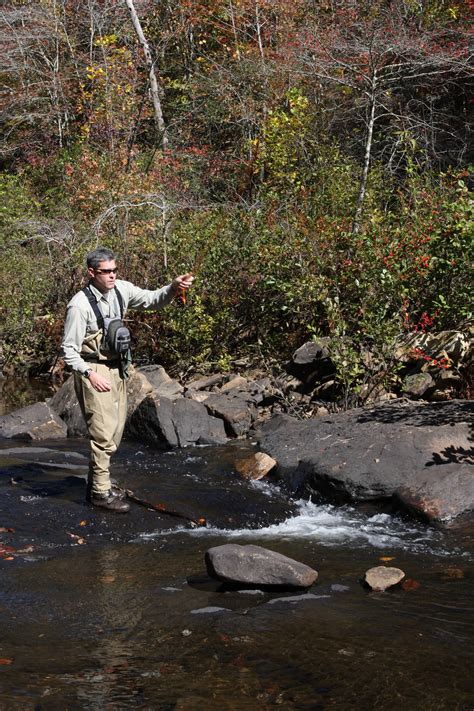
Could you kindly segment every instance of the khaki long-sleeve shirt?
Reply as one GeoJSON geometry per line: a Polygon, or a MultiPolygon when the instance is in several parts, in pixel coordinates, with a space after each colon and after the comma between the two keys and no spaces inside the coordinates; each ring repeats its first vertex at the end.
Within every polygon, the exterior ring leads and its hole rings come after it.
{"type": "MultiPolygon", "coordinates": [[[[81,290],[68,302],[62,345],[62,354],[66,365],[74,371],[83,373],[91,366],[82,357],[93,354],[99,354],[100,358],[107,360],[108,354],[100,351],[102,332],[97,323],[97,319],[86,295],[81,290]]],[[[140,288],[129,282],[121,280],[117,280],[115,285],[122,297],[124,314],[128,308],[139,310],[158,310],[169,304],[175,296],[171,283],[157,290],[148,290],[140,288]]],[[[120,317],[120,307],[114,289],[103,294],[89,283],[92,293],[96,298],[100,311],[104,317],[120,317]]]]}

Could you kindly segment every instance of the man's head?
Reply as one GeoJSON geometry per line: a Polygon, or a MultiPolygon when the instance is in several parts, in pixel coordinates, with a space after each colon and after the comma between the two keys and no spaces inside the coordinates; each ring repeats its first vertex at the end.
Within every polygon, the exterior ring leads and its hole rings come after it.
{"type": "Polygon", "coordinates": [[[115,284],[117,271],[115,253],[108,249],[100,247],[87,254],[86,258],[88,274],[93,285],[100,291],[104,293],[114,288],[115,284]]]}

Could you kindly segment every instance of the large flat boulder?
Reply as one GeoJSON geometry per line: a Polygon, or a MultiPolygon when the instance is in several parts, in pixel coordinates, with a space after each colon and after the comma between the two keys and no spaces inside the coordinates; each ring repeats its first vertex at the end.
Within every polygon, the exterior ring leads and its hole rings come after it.
{"type": "Polygon", "coordinates": [[[209,549],[206,553],[205,558],[207,570],[209,575],[221,581],[240,585],[271,586],[299,589],[311,586],[317,578],[318,574],[315,570],[304,564],[278,553],[262,547],[253,545],[226,544],[209,549]]]}
{"type": "Polygon", "coordinates": [[[17,410],[4,416],[0,417],[0,436],[7,438],[16,438],[26,440],[34,440],[36,441],[65,438],[67,435],[67,428],[65,424],[47,402],[40,402],[17,410]]]}
{"type": "Polygon", "coordinates": [[[446,520],[474,510],[474,478],[472,474],[472,434],[473,402],[457,401],[433,403],[414,403],[406,401],[395,401],[376,408],[362,408],[326,417],[300,421],[286,415],[277,416],[263,426],[259,438],[261,449],[278,461],[278,474],[291,490],[300,494],[317,494],[336,503],[390,499],[429,520],[446,520]]]}

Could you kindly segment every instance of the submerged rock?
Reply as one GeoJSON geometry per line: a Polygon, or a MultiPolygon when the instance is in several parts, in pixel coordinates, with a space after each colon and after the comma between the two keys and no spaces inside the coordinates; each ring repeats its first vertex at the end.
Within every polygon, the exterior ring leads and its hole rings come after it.
{"type": "Polygon", "coordinates": [[[373,591],[383,591],[397,584],[405,577],[405,573],[401,570],[393,567],[378,566],[368,570],[365,575],[365,582],[371,587],[373,591]]]}
{"type": "Polygon", "coordinates": [[[306,565],[278,553],[259,546],[251,545],[225,544],[221,546],[213,547],[206,552],[205,559],[207,570],[209,575],[221,581],[236,584],[249,584],[259,586],[275,586],[295,589],[308,588],[317,580],[318,572],[306,565]]]}

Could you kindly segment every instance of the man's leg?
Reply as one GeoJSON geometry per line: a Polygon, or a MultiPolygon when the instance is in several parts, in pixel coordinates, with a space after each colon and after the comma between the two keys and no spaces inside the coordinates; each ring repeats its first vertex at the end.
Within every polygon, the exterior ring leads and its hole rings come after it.
{"type": "Polygon", "coordinates": [[[94,364],[92,368],[111,381],[111,390],[107,392],[97,392],[88,380],[76,373],[75,378],[75,388],[87,426],[91,447],[91,455],[89,471],[88,488],[92,503],[103,507],[122,512],[129,509],[129,505],[124,502],[117,508],[114,501],[109,501],[112,487],[110,477],[110,458],[118,447],[125,422],[126,410],[126,398],[125,383],[120,377],[117,369],[109,369],[106,365],[94,364]]]}

